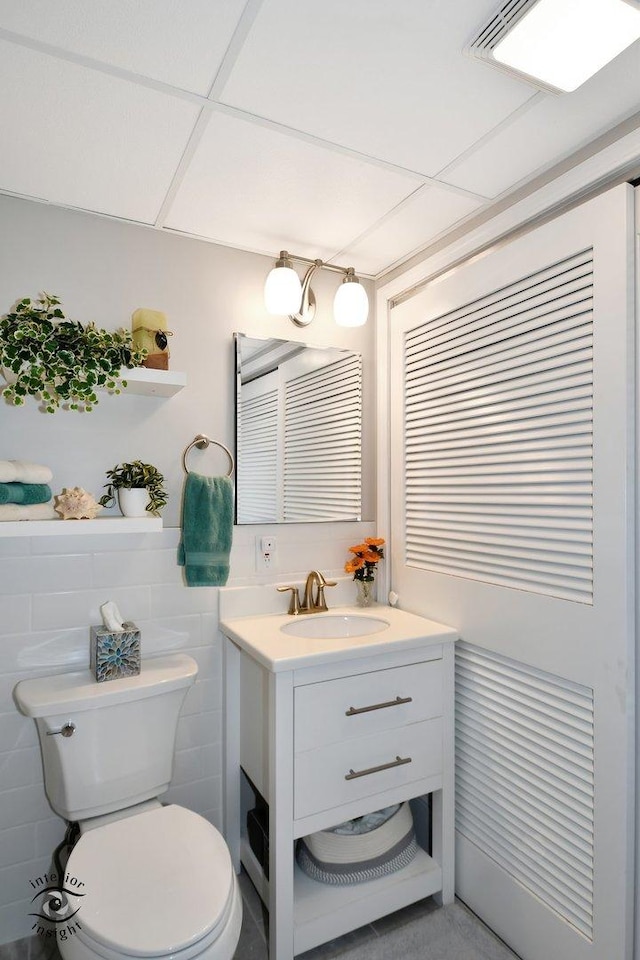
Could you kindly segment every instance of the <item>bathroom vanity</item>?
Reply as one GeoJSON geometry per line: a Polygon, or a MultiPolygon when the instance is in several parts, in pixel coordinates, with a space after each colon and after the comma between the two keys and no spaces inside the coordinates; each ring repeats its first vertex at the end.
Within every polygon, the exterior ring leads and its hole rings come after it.
{"type": "Polygon", "coordinates": [[[237,869],[243,864],[269,910],[270,960],[285,960],[431,894],[444,904],[453,900],[453,699],[454,629],[390,607],[374,606],[365,612],[359,608],[340,608],[306,617],[262,616],[222,620],[220,629],[225,636],[225,770],[226,776],[225,833],[237,869]],[[358,884],[334,886],[312,880],[296,865],[294,853],[297,838],[411,798],[419,846],[417,857],[400,871],[358,884]],[[269,804],[269,880],[250,846],[246,829],[247,811],[254,797],[247,778],[269,804]],[[428,851],[428,796],[432,797],[431,847],[428,851]]]}

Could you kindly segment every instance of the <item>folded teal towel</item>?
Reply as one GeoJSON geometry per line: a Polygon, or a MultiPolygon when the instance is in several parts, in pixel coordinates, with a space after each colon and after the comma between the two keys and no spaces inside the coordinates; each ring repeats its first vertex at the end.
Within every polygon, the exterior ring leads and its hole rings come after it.
{"type": "Polygon", "coordinates": [[[178,550],[178,564],[185,567],[185,578],[188,586],[221,586],[227,583],[229,572],[229,555],[232,543],[233,527],[233,487],[230,477],[207,477],[190,472],[185,481],[182,510],[182,535],[178,550]]]}
{"type": "Polygon", "coordinates": [[[5,483],[0,483],[0,504],[12,503],[28,505],[44,503],[48,502],[52,497],[51,487],[47,484],[36,484],[17,482],[9,482],[5,483]]]}

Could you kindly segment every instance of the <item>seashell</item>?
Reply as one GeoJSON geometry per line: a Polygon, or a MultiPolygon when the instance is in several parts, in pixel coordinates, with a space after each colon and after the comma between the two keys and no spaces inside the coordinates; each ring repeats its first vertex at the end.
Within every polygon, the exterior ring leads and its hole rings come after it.
{"type": "Polygon", "coordinates": [[[54,496],[54,508],[63,520],[76,519],[93,519],[102,508],[92,495],[81,487],[75,487],[70,489],[64,487],[61,493],[54,496]]]}

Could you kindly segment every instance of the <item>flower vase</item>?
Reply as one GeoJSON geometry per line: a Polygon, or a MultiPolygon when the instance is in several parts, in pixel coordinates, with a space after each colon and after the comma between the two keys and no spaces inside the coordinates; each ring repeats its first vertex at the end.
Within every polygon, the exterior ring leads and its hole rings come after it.
{"type": "Polygon", "coordinates": [[[372,605],[374,601],[374,580],[365,580],[357,579],[356,582],[357,590],[356,605],[362,607],[368,607],[372,605]]]}

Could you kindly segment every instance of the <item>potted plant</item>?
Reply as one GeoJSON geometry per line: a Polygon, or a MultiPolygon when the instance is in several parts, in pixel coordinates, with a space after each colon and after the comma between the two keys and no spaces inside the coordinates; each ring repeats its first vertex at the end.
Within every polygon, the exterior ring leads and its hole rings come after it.
{"type": "Polygon", "coordinates": [[[133,517],[144,516],[147,511],[154,516],[160,516],[160,510],[167,504],[167,494],[164,487],[164,477],[155,466],[136,460],[129,463],[118,464],[113,469],[106,471],[108,482],[104,485],[108,492],[99,499],[101,506],[110,507],[117,501],[124,516],[133,517]]]}
{"type": "Polygon", "coordinates": [[[44,411],[53,413],[62,405],[72,410],[89,411],[99,401],[95,389],[99,387],[117,393],[126,382],[120,380],[121,367],[133,368],[141,365],[146,352],[135,349],[130,332],[122,328],[112,333],[98,328],[92,323],[84,324],[66,319],[56,296],[45,293],[35,301],[27,298],[18,301],[13,310],[0,319],[0,366],[7,382],[2,392],[4,399],[14,405],[22,405],[28,395],[40,400],[44,411]]]}

